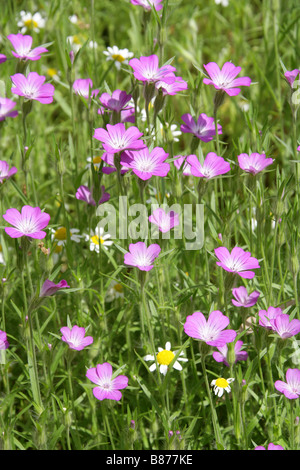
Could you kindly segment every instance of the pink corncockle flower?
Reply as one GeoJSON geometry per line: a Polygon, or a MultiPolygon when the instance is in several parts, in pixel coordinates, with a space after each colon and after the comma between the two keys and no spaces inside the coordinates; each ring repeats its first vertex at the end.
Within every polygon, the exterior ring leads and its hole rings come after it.
{"type": "Polygon", "coordinates": [[[50,215],[46,213],[41,211],[40,207],[32,207],[28,205],[22,206],[21,213],[16,209],[12,208],[7,210],[3,217],[6,221],[16,228],[8,227],[5,228],[5,232],[12,238],[18,238],[23,236],[27,236],[31,238],[38,239],[42,239],[46,237],[46,232],[41,230],[48,225],[50,219],[50,215]]]}
{"type": "Polygon", "coordinates": [[[27,60],[36,61],[40,59],[42,53],[48,52],[47,48],[41,47],[37,47],[32,50],[32,42],[33,40],[31,36],[19,33],[17,34],[11,34],[6,37],[11,43],[16,51],[11,51],[13,55],[21,60],[27,60]]]}
{"type": "Polygon", "coordinates": [[[146,10],[151,12],[152,6],[154,7],[156,11],[160,11],[163,7],[162,2],[164,1],[162,0],[131,0],[131,2],[133,5],[137,5],[141,6],[146,10]]]}
{"type": "Polygon", "coordinates": [[[275,161],[271,158],[266,158],[266,154],[253,153],[250,155],[243,153],[238,156],[238,160],[240,168],[245,171],[254,175],[258,174],[260,172],[273,163],[275,161]]]}
{"type": "Polygon", "coordinates": [[[286,382],[284,382],[280,380],[276,381],[274,385],[276,389],[277,390],[282,393],[289,399],[296,399],[300,397],[300,370],[296,368],[294,369],[288,369],[286,373],[286,382]]]}
{"type": "Polygon", "coordinates": [[[158,56],[154,54],[150,56],[141,56],[140,59],[134,58],[129,61],[129,65],[133,68],[134,72],[134,77],[138,80],[145,82],[150,82],[155,83],[161,81],[167,83],[173,83],[176,78],[173,71],[176,71],[176,68],[170,65],[166,65],[159,68],[159,61],[158,56]]]}
{"type": "MultiPolygon", "coordinates": [[[[184,133],[190,133],[204,142],[210,142],[216,134],[215,130],[214,117],[209,117],[204,113],[200,114],[198,118],[197,123],[194,119],[188,112],[181,117],[185,124],[181,125],[180,129],[184,133]]],[[[217,124],[218,134],[222,134],[222,126],[219,124],[217,124]]]]}
{"type": "Polygon", "coordinates": [[[2,54],[0,54],[0,64],[6,62],[7,60],[7,59],[6,55],[2,54]]]}
{"type": "MultiPolygon", "coordinates": [[[[114,163],[114,154],[104,153],[101,158],[108,166],[103,166],[102,171],[105,174],[110,174],[117,171],[117,170],[114,163]]],[[[121,175],[125,174],[129,169],[129,167],[127,166],[122,165],[121,170],[121,175]]]]}
{"type": "Polygon", "coordinates": [[[202,79],[204,84],[213,85],[217,90],[221,90],[226,93],[230,96],[234,96],[238,95],[241,91],[240,86],[250,86],[252,80],[248,77],[235,78],[241,72],[241,67],[237,67],[230,62],[226,62],[223,66],[221,70],[217,64],[213,62],[204,65],[204,67],[211,79],[206,78],[202,79]]]}
{"type": "MultiPolygon", "coordinates": [[[[85,185],[81,185],[77,190],[76,195],[76,199],[81,200],[85,202],[90,205],[96,206],[96,203],[92,195],[92,193],[90,189],[86,186],[85,185]]],[[[101,188],[102,194],[98,204],[99,205],[103,203],[108,201],[110,198],[110,194],[105,192],[105,188],[102,184],[101,188]]]]}
{"type": "Polygon", "coordinates": [[[144,242],[137,242],[137,243],[129,245],[129,252],[124,255],[124,264],[136,267],[142,271],[148,271],[152,270],[154,261],[158,256],[161,250],[160,246],[157,244],[151,244],[148,248],[144,242]]]}
{"type": "Polygon", "coordinates": [[[223,157],[217,156],[217,154],[213,152],[209,152],[206,157],[202,166],[196,155],[190,155],[187,157],[187,161],[191,166],[191,174],[197,177],[202,177],[208,180],[215,177],[230,172],[230,164],[225,161],[223,157]]]}
{"type": "Polygon", "coordinates": [[[2,183],[6,180],[10,178],[12,176],[17,173],[17,168],[13,166],[10,170],[9,168],[9,164],[5,161],[0,160],[0,183],[2,183]]]}
{"type": "Polygon", "coordinates": [[[22,96],[29,100],[36,100],[43,104],[47,104],[52,103],[53,99],[54,91],[54,86],[51,84],[43,84],[47,77],[41,76],[35,72],[30,72],[26,78],[25,75],[18,73],[12,76],[11,77],[12,81],[15,86],[11,88],[12,93],[22,96]]]}
{"type": "Polygon", "coordinates": [[[282,315],[283,313],[281,308],[275,308],[271,306],[270,306],[267,311],[265,310],[260,310],[258,316],[259,314],[259,325],[268,329],[271,330],[273,329],[272,325],[269,321],[275,319],[278,315],[282,315]]]}
{"type": "Polygon", "coordinates": [[[232,293],[235,298],[236,299],[232,299],[232,302],[234,306],[248,308],[254,306],[257,302],[258,299],[261,293],[255,290],[250,294],[248,294],[247,290],[244,286],[240,286],[240,287],[232,289],[232,293]]]}
{"type": "Polygon", "coordinates": [[[300,152],[300,146],[298,146],[297,149],[298,152],[300,152]]]}
{"type": "Polygon", "coordinates": [[[140,179],[145,180],[149,180],[153,175],[164,177],[169,173],[170,167],[169,163],[166,163],[165,161],[169,155],[160,147],[155,147],[150,153],[147,147],[141,150],[132,152],[128,151],[124,152],[121,156],[121,164],[131,169],[140,179]]]}
{"type": "MultiPolygon", "coordinates": [[[[135,108],[132,106],[131,106],[120,111],[120,122],[123,123],[128,122],[135,123],[135,108]]],[[[108,114],[108,111],[104,108],[105,107],[100,106],[97,112],[100,115],[108,114]]],[[[110,115],[110,120],[112,120],[112,113],[109,113],[110,115]]]]}
{"type": "Polygon", "coordinates": [[[91,97],[97,96],[100,90],[96,89],[92,90],[93,85],[93,81],[89,78],[85,79],[76,79],[73,84],[73,89],[76,95],[81,96],[87,100],[91,97]]]}
{"type": "Polygon", "coordinates": [[[233,330],[225,330],[229,323],[229,318],[223,315],[221,311],[211,311],[207,321],[203,314],[199,311],[198,311],[187,317],[184,326],[184,330],[187,335],[193,338],[203,341],[208,345],[216,347],[221,347],[228,343],[233,342],[236,337],[236,332],[233,330]]]}
{"type": "Polygon", "coordinates": [[[295,69],[291,71],[286,71],[284,74],[285,77],[292,88],[293,88],[293,84],[297,77],[298,77],[298,81],[300,77],[300,71],[299,69],[295,69]]]}
{"type": "Polygon", "coordinates": [[[76,350],[79,351],[83,349],[93,343],[93,337],[89,336],[85,336],[86,332],[85,328],[74,325],[71,330],[69,327],[63,327],[59,330],[63,335],[61,339],[69,345],[70,349],[76,350]]]}
{"type": "Polygon", "coordinates": [[[175,167],[179,170],[182,168],[182,174],[185,176],[191,176],[191,167],[189,163],[187,161],[187,156],[183,156],[179,155],[175,157],[177,159],[173,161],[175,167]]]}
{"type": "Polygon", "coordinates": [[[120,119],[122,123],[127,122],[135,123],[135,109],[134,107],[130,107],[130,108],[122,110],[121,112],[120,119]]]}
{"type": "MultiPolygon", "coordinates": [[[[212,355],[216,362],[223,363],[228,367],[229,367],[229,363],[227,361],[228,350],[228,346],[225,344],[226,345],[216,348],[220,351],[219,352],[215,351],[212,355]]],[[[234,363],[238,362],[239,361],[246,361],[248,357],[248,353],[245,351],[241,351],[242,345],[243,347],[243,341],[238,340],[235,344],[234,349],[235,359],[234,363]]]]}
{"type": "Polygon", "coordinates": [[[158,89],[162,88],[163,95],[176,95],[178,92],[186,90],[188,86],[187,82],[180,77],[175,76],[175,81],[172,83],[168,83],[161,81],[155,83],[155,87],[158,89]]]}
{"type": "Polygon", "coordinates": [[[178,214],[173,211],[166,213],[163,209],[159,208],[155,210],[154,210],[153,214],[149,216],[149,221],[154,224],[158,226],[159,230],[163,233],[169,232],[174,227],[179,225],[179,214],[178,214]]]}
{"type": "Polygon", "coordinates": [[[16,105],[16,103],[11,100],[7,98],[0,97],[0,122],[4,120],[8,117],[12,117],[13,118],[17,116],[18,115],[18,111],[13,109],[16,105]]]}
{"type": "Polygon", "coordinates": [[[267,449],[263,446],[259,446],[255,447],[254,451],[255,450],[284,450],[284,448],[282,446],[273,444],[274,443],[269,443],[268,445],[268,449],[267,449]]]}
{"type": "Polygon", "coordinates": [[[133,126],[126,130],[123,122],[118,124],[114,125],[107,124],[106,129],[100,128],[95,129],[94,138],[102,142],[105,151],[112,154],[127,150],[138,150],[147,146],[145,144],[140,138],[143,134],[137,127],[133,126]]]}
{"type": "Polygon", "coordinates": [[[123,110],[127,109],[132,108],[132,105],[128,107],[128,104],[132,97],[132,95],[128,94],[124,91],[118,89],[114,91],[113,91],[111,95],[108,93],[104,93],[100,96],[99,100],[103,107],[109,110],[114,111],[117,113],[121,112],[123,110]]]}
{"type": "Polygon", "coordinates": [[[43,284],[40,291],[39,297],[45,297],[53,295],[58,291],[61,289],[68,288],[70,287],[67,282],[68,281],[62,280],[57,284],[56,284],[48,279],[47,279],[43,284]]]}
{"type": "Polygon", "coordinates": [[[226,247],[220,247],[214,250],[217,257],[220,261],[215,264],[222,267],[226,271],[237,274],[246,279],[251,279],[255,276],[255,272],[251,270],[260,268],[257,258],[251,257],[251,252],[245,252],[242,248],[236,247],[232,249],[231,254],[226,247]]]}
{"type": "Polygon", "coordinates": [[[7,335],[5,331],[0,330],[0,350],[4,350],[8,348],[9,347],[9,343],[7,339],[7,335]]]}
{"type": "Polygon", "coordinates": [[[98,364],[95,368],[91,368],[87,370],[86,377],[97,385],[93,390],[93,394],[97,399],[101,401],[105,399],[115,400],[118,401],[122,398],[122,394],[119,390],[126,388],[128,385],[128,378],[124,375],[120,375],[112,379],[112,366],[107,362],[102,364],[98,364]]]}
{"type": "Polygon", "coordinates": [[[282,339],[284,339],[297,335],[300,331],[300,320],[296,319],[294,319],[290,321],[289,316],[288,314],[284,314],[280,315],[277,315],[274,319],[270,319],[270,323],[272,327],[272,330],[278,334],[282,339]]]}

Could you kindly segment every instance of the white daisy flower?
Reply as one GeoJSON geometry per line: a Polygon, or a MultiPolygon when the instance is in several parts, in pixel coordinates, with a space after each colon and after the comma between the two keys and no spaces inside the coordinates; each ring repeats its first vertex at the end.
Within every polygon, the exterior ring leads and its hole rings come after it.
{"type": "Polygon", "coordinates": [[[33,15],[29,12],[21,11],[20,14],[20,19],[19,19],[17,24],[20,29],[21,27],[21,33],[23,34],[27,32],[28,31],[33,31],[39,33],[40,29],[45,27],[45,19],[38,12],[33,15]]]}
{"type": "Polygon", "coordinates": [[[106,300],[107,302],[111,302],[116,299],[125,297],[124,296],[123,287],[123,285],[115,281],[112,281],[107,292],[106,296],[106,300]]]}
{"type": "Polygon", "coordinates": [[[73,24],[77,24],[78,22],[78,18],[76,14],[74,14],[68,17],[70,22],[73,24]]]}
{"type": "Polygon", "coordinates": [[[225,390],[228,394],[231,390],[231,388],[229,384],[235,380],[234,378],[230,378],[226,379],[222,378],[217,378],[219,379],[216,379],[211,382],[211,386],[214,386],[214,390],[213,388],[214,393],[220,397],[223,395],[224,391],[225,390]]]}
{"type": "Polygon", "coordinates": [[[4,259],[2,246],[0,243],[0,264],[6,265],[4,264],[6,264],[4,259]]]}
{"type": "MultiPolygon", "coordinates": [[[[177,130],[177,125],[175,124],[168,125],[170,124],[166,122],[164,126],[159,120],[159,122],[156,134],[154,129],[151,134],[151,135],[154,141],[159,140],[157,141],[161,141],[164,139],[168,140],[166,141],[171,141],[178,142],[179,140],[177,137],[181,135],[183,133],[179,130],[177,130]]],[[[148,128],[147,127],[146,132],[148,132],[148,128]]]]}
{"type": "MultiPolygon", "coordinates": [[[[171,343],[167,342],[164,349],[159,347],[156,356],[156,360],[159,366],[160,372],[165,376],[168,370],[168,367],[176,355],[176,351],[172,352],[171,349],[171,343]]],[[[179,361],[187,362],[189,359],[181,357],[184,353],[182,351],[179,355],[178,360],[174,361],[173,368],[177,370],[182,370],[182,367],[179,361]]],[[[146,355],[144,358],[145,361],[155,361],[155,357],[152,355],[146,355]]],[[[156,361],[149,368],[150,372],[156,370],[156,361]]]]}
{"type": "Polygon", "coordinates": [[[223,7],[227,7],[229,4],[229,0],[215,0],[215,3],[218,5],[222,5],[223,7]]]}
{"type": "Polygon", "coordinates": [[[67,41],[69,44],[71,48],[74,52],[75,53],[77,53],[82,46],[84,42],[78,35],[73,35],[75,36],[69,36],[67,37],[67,41]]]}
{"type": "Polygon", "coordinates": [[[90,49],[97,49],[98,47],[98,45],[96,41],[90,41],[88,45],[90,49]]]}
{"type": "Polygon", "coordinates": [[[90,245],[89,244],[90,251],[96,251],[96,253],[99,253],[100,249],[100,245],[106,250],[108,250],[108,246],[111,246],[114,242],[108,239],[112,238],[110,234],[104,234],[104,230],[103,227],[96,227],[95,231],[90,234],[90,235],[86,234],[85,237],[85,241],[88,241],[90,245]]]}
{"type": "Polygon", "coordinates": [[[114,47],[109,47],[108,46],[107,51],[103,51],[103,54],[107,56],[107,61],[113,60],[117,69],[120,69],[122,64],[128,64],[128,59],[132,58],[134,54],[127,49],[120,49],[116,46],[112,46],[114,47]]]}
{"type": "Polygon", "coordinates": [[[92,163],[93,163],[95,171],[96,169],[97,171],[100,167],[101,162],[102,158],[100,156],[96,156],[92,157],[90,155],[87,159],[88,164],[87,164],[85,168],[90,168],[92,163]]]}
{"type": "Polygon", "coordinates": [[[48,67],[44,65],[42,65],[42,68],[43,74],[47,75],[49,78],[55,81],[61,80],[60,79],[61,73],[58,69],[50,67],[48,67]]]}
{"type": "Polygon", "coordinates": [[[250,106],[249,102],[245,100],[240,100],[238,104],[242,111],[247,112],[249,111],[250,107],[250,106]]]}
{"type": "MultiPolygon", "coordinates": [[[[52,229],[51,232],[51,238],[56,244],[56,246],[63,246],[66,244],[67,240],[67,231],[66,227],[60,227],[57,229],[52,229]]],[[[79,235],[80,230],[75,228],[71,228],[73,229],[70,229],[70,239],[75,242],[79,244],[81,237],[82,239],[82,235],[79,235]]]]}

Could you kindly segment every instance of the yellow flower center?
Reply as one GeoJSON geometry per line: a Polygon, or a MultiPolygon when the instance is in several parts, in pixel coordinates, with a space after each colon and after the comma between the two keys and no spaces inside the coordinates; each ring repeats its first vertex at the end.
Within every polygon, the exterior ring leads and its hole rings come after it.
{"type": "Polygon", "coordinates": [[[80,38],[76,35],[75,34],[72,38],[74,44],[81,45],[81,43],[80,38]]]}
{"type": "Polygon", "coordinates": [[[36,28],[38,27],[38,23],[32,19],[27,19],[29,20],[24,21],[24,25],[28,28],[31,29],[36,28]]]}
{"type": "Polygon", "coordinates": [[[119,54],[113,54],[112,57],[113,59],[119,62],[123,62],[125,59],[124,57],[119,54]]]}
{"type": "Polygon", "coordinates": [[[226,379],[222,378],[218,378],[216,381],[215,385],[218,387],[223,388],[225,388],[229,386],[229,384],[226,379]]]}
{"type": "Polygon", "coordinates": [[[97,156],[93,157],[93,163],[96,164],[100,163],[101,161],[101,157],[100,156],[97,156]]]}
{"type": "Polygon", "coordinates": [[[57,69],[53,68],[48,68],[47,71],[47,76],[48,74],[51,78],[52,77],[56,76],[58,72],[57,69]]]}
{"type": "Polygon", "coordinates": [[[98,245],[99,245],[99,241],[100,239],[100,243],[103,244],[104,242],[104,240],[101,236],[99,240],[99,237],[96,235],[95,235],[91,237],[91,240],[93,244],[98,245]]]}
{"type": "Polygon", "coordinates": [[[169,365],[172,361],[175,356],[173,352],[168,350],[164,350],[160,352],[159,352],[156,357],[159,364],[164,365],[169,365]]]}
{"type": "Polygon", "coordinates": [[[115,291],[119,292],[119,293],[123,292],[123,286],[120,284],[115,284],[113,287],[115,291]]]}
{"type": "Polygon", "coordinates": [[[63,241],[61,240],[65,240],[67,239],[67,235],[66,228],[64,227],[62,227],[60,228],[56,231],[54,235],[55,239],[59,240],[63,241]]]}

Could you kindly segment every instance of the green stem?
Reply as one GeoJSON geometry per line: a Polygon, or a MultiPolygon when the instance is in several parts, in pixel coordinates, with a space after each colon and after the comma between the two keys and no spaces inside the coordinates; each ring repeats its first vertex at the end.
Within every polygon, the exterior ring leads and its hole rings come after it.
{"type": "Polygon", "coordinates": [[[221,434],[219,426],[218,419],[216,411],[215,406],[212,400],[211,391],[208,380],[205,363],[205,355],[200,353],[201,355],[201,361],[203,373],[204,378],[208,397],[210,405],[211,410],[214,433],[217,444],[221,444],[224,448],[223,440],[221,434]]]}

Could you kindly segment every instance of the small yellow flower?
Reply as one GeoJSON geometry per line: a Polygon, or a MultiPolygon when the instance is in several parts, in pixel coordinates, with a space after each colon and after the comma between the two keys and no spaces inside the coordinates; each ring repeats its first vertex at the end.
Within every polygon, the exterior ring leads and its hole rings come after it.
{"type": "MultiPolygon", "coordinates": [[[[66,244],[67,240],[67,231],[66,227],[60,227],[56,230],[52,228],[52,239],[56,244],[58,246],[62,246],[66,244]]],[[[73,228],[71,229],[70,230],[70,239],[75,242],[78,243],[80,242],[81,235],[79,235],[79,229],[73,228]]]]}
{"type": "Polygon", "coordinates": [[[231,390],[231,388],[229,384],[234,381],[234,378],[230,378],[226,379],[222,378],[217,378],[219,379],[216,379],[211,382],[211,386],[214,386],[214,393],[220,397],[223,395],[224,391],[225,390],[228,394],[231,390]]]}
{"type": "Polygon", "coordinates": [[[21,33],[23,34],[27,31],[33,31],[39,33],[40,29],[45,27],[45,19],[38,12],[33,15],[29,12],[21,11],[20,14],[20,18],[17,24],[20,29],[21,27],[21,33]]]}
{"type": "Polygon", "coordinates": [[[103,227],[96,227],[95,232],[89,235],[87,233],[85,236],[85,240],[88,241],[90,245],[89,244],[90,251],[96,251],[98,254],[100,250],[100,244],[105,250],[109,249],[107,247],[112,245],[113,243],[114,242],[108,239],[111,238],[111,234],[104,234],[104,230],[103,227]]]}
{"type": "Polygon", "coordinates": [[[112,281],[108,290],[106,297],[106,301],[109,302],[110,302],[118,298],[124,297],[124,290],[122,284],[119,283],[115,281],[112,281]]]}
{"type": "Polygon", "coordinates": [[[115,66],[119,69],[121,68],[121,64],[127,64],[129,59],[133,57],[133,53],[131,51],[130,53],[128,49],[120,49],[116,46],[112,46],[114,47],[109,47],[108,46],[107,51],[103,51],[103,54],[107,56],[107,62],[108,60],[112,60],[115,62],[115,66]]]}
{"type": "MultiPolygon", "coordinates": [[[[174,358],[177,352],[171,352],[171,342],[166,342],[165,349],[162,348],[158,348],[158,352],[156,355],[156,360],[159,365],[159,371],[165,376],[168,370],[168,367],[174,358]]],[[[178,370],[182,370],[182,367],[179,361],[187,362],[189,360],[181,356],[185,353],[181,352],[178,359],[173,363],[173,368],[178,370]]],[[[146,355],[144,358],[145,361],[155,360],[155,357],[152,355],[146,355]]],[[[152,373],[156,368],[156,361],[148,368],[152,373]]]]}

